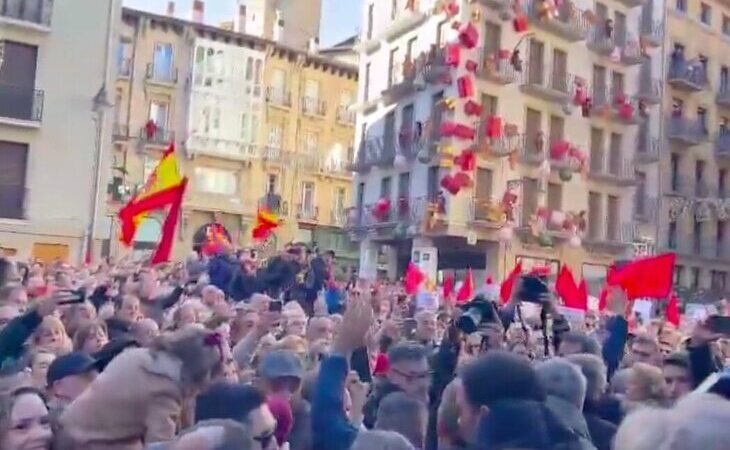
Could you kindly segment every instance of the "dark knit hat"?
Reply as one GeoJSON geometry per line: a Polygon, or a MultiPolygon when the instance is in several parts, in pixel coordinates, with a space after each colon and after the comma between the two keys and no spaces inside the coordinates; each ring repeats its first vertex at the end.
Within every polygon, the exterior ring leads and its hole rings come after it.
{"type": "Polygon", "coordinates": [[[503,400],[525,400],[544,401],[546,396],[535,372],[528,359],[512,353],[501,351],[491,351],[486,355],[479,358],[466,366],[462,373],[462,380],[467,399],[472,404],[477,406],[490,405],[503,400]]]}

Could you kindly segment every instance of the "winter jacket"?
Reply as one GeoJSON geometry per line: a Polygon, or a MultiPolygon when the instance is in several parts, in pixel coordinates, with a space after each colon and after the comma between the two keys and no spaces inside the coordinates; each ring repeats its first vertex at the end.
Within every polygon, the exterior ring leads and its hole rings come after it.
{"type": "Polygon", "coordinates": [[[563,399],[553,396],[548,396],[545,404],[549,410],[553,413],[563,426],[578,438],[578,442],[581,450],[597,450],[593,444],[589,429],[581,410],[563,399]]]}
{"type": "Polygon", "coordinates": [[[688,350],[693,381],[695,387],[699,386],[709,375],[722,369],[722,368],[713,358],[712,351],[709,345],[705,344],[706,345],[695,346],[689,345],[688,350]]]}
{"type": "Polygon", "coordinates": [[[254,294],[263,292],[263,287],[256,276],[245,274],[242,270],[238,269],[235,272],[227,291],[232,299],[237,302],[243,301],[249,299],[254,294]]]}
{"type": "Polygon", "coordinates": [[[314,390],[311,412],[313,436],[313,447],[318,450],[348,450],[358,435],[358,429],[352,425],[346,416],[344,408],[344,394],[346,378],[349,370],[347,358],[339,355],[331,355],[322,360],[314,390]]]}
{"type": "Polygon", "coordinates": [[[626,344],[628,337],[628,323],[624,317],[618,316],[614,316],[607,321],[606,328],[608,335],[602,345],[602,355],[607,368],[609,380],[618,368],[623,358],[626,344]]]}
{"type": "Polygon", "coordinates": [[[227,255],[215,255],[208,263],[208,273],[210,281],[210,284],[216,286],[230,296],[228,290],[231,283],[238,268],[237,261],[233,260],[227,255]]]}
{"type": "Polygon", "coordinates": [[[42,319],[34,309],[28,312],[11,320],[0,332],[0,367],[6,363],[12,363],[22,357],[24,350],[24,344],[32,335],[41,323],[42,319]]]}
{"type": "Polygon", "coordinates": [[[597,450],[611,450],[612,442],[617,430],[617,426],[601,417],[594,411],[584,405],[583,414],[593,443],[597,450]]]}
{"type": "Polygon", "coordinates": [[[388,395],[395,392],[402,392],[401,388],[385,379],[376,386],[368,398],[363,408],[363,423],[366,428],[373,429],[377,418],[377,412],[381,401],[388,395]]]}

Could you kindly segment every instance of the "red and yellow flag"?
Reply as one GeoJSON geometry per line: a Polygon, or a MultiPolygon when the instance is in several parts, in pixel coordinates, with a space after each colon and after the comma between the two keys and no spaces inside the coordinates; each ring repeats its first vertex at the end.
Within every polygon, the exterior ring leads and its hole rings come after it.
{"type": "Polygon", "coordinates": [[[257,214],[255,225],[252,230],[252,237],[256,240],[266,240],[279,225],[279,220],[277,216],[265,210],[260,210],[257,214]]]}
{"type": "Polygon", "coordinates": [[[182,203],[182,199],[187,185],[187,179],[181,175],[178,162],[176,157],[174,144],[170,144],[168,149],[146,181],[142,190],[129,201],[118,213],[121,225],[120,241],[127,246],[131,245],[138,228],[145,218],[153,211],[168,208],[167,216],[163,224],[161,238],[152,260],[155,263],[168,261],[171,252],[174,234],[182,203]]]}

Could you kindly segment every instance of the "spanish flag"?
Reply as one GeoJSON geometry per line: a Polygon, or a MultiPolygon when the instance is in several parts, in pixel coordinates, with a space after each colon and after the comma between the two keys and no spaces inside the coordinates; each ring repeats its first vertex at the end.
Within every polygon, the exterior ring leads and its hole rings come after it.
{"type": "Polygon", "coordinates": [[[176,157],[174,143],[170,145],[160,161],[146,181],[143,189],[128,202],[118,213],[121,225],[120,241],[127,246],[131,245],[138,228],[150,212],[169,208],[163,225],[161,238],[152,260],[152,264],[169,261],[175,231],[182,204],[182,200],[187,184],[187,179],[181,175],[178,162],[176,157]]]}
{"type": "Polygon", "coordinates": [[[256,240],[266,240],[279,225],[279,220],[277,216],[265,210],[260,210],[257,214],[255,225],[252,230],[252,237],[256,240]]]}

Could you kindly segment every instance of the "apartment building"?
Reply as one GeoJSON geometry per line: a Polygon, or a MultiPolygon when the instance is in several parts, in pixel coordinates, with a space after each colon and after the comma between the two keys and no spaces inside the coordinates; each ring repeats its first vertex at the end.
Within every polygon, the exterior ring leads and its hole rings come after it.
{"type": "Polygon", "coordinates": [[[318,43],[322,8],[322,0],[236,0],[239,16],[243,25],[239,31],[256,36],[274,41],[284,45],[298,49],[308,49],[310,45],[318,43]]]}
{"type": "Polygon", "coordinates": [[[111,115],[106,112],[111,100],[104,97],[113,84],[110,67],[113,24],[118,18],[121,3],[116,0],[81,0],[70,2],[43,0],[0,0],[0,252],[21,258],[36,257],[49,262],[58,257],[76,264],[80,260],[92,220],[96,181],[96,163],[105,164],[108,147],[104,140],[111,132],[111,115]]]}
{"type": "Polygon", "coordinates": [[[524,269],[547,265],[555,274],[562,263],[568,264],[575,273],[584,275],[596,290],[608,266],[616,260],[653,250],[656,229],[651,200],[657,198],[656,184],[658,153],[660,85],[653,69],[661,41],[661,27],[651,22],[650,5],[634,0],[564,1],[549,16],[542,13],[554,4],[537,0],[520,4],[528,29],[520,34],[513,29],[513,2],[498,0],[440,2],[422,1],[364,2],[361,42],[355,189],[355,206],[350,216],[349,231],[361,244],[361,271],[370,277],[381,271],[393,277],[402,272],[409,259],[420,264],[434,280],[445,270],[487,272],[501,279],[520,261],[524,269]],[[476,154],[475,168],[466,170],[471,185],[452,195],[454,156],[464,156],[466,150],[476,154]],[[478,42],[470,49],[458,35],[470,23],[478,32],[478,42]],[[460,97],[459,80],[465,77],[473,82],[474,94],[460,97]],[[467,112],[467,98],[481,107],[467,112]],[[635,170],[641,170],[646,181],[638,184],[635,170]],[[461,125],[459,133],[443,131],[461,125]],[[636,193],[641,192],[643,204],[636,201],[636,193]],[[637,215],[648,225],[639,227],[637,215]]]}
{"type": "MultiPolygon", "coordinates": [[[[204,12],[199,9],[195,21],[183,21],[171,15],[157,15],[124,8],[117,54],[117,84],[114,178],[110,185],[109,210],[113,211],[141,185],[171,141],[177,145],[185,174],[191,179],[184,201],[179,239],[173,253],[183,257],[205,232],[206,224],[216,221],[225,226],[236,246],[250,245],[250,230],[259,208],[265,207],[278,213],[283,221],[279,230],[263,248],[273,251],[294,240],[317,242],[321,248],[331,248],[344,258],[355,259],[343,228],[351,177],[348,170],[354,133],[354,113],[348,112],[356,92],[357,72],[355,68],[253,36],[202,24],[204,12]]],[[[142,225],[134,247],[141,250],[153,247],[159,239],[161,218],[151,217],[142,225]]],[[[112,255],[122,250],[110,242],[112,255]]]]}
{"type": "Polygon", "coordinates": [[[661,243],[664,248],[676,252],[679,256],[675,272],[676,285],[694,292],[705,291],[721,296],[730,291],[730,149],[730,134],[727,129],[730,118],[730,3],[718,1],[670,0],[667,5],[665,52],[666,63],[664,107],[665,113],[665,151],[662,156],[664,205],[662,215],[661,243]]]}

